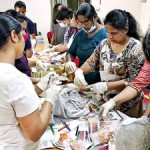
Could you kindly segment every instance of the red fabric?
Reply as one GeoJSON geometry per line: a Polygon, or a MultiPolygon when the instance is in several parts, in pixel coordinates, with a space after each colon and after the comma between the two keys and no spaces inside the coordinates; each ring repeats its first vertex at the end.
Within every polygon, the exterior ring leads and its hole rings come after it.
{"type": "Polygon", "coordinates": [[[80,60],[77,56],[74,60],[74,64],[75,63],[77,68],[79,68],[80,60]]]}
{"type": "Polygon", "coordinates": [[[26,33],[23,35],[24,41],[27,41],[28,37],[28,34],[26,33]]]}
{"type": "Polygon", "coordinates": [[[52,35],[53,37],[53,32],[48,32],[47,35],[48,40],[51,45],[52,35]]]}
{"type": "Polygon", "coordinates": [[[143,102],[146,103],[150,102],[150,92],[149,91],[145,91],[144,94],[144,98],[143,102]]]}
{"type": "Polygon", "coordinates": [[[140,72],[137,76],[130,84],[130,86],[131,86],[135,87],[141,91],[143,91],[145,87],[147,87],[150,83],[150,62],[145,61],[144,65],[142,66],[144,67],[142,67],[140,72]]]}

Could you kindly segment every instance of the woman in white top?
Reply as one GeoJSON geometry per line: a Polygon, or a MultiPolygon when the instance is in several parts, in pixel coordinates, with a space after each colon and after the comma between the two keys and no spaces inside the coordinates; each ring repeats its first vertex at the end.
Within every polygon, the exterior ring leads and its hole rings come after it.
{"type": "Polygon", "coordinates": [[[26,75],[22,73],[14,67],[15,60],[22,57],[25,44],[24,37],[24,32],[19,22],[10,16],[1,13],[0,18],[0,69],[0,98],[1,96],[0,105],[0,149],[7,150],[29,150],[38,149],[39,145],[39,140],[42,135],[46,129],[49,123],[51,111],[54,103],[56,99],[59,89],[54,87],[53,91],[51,93],[52,87],[46,91],[46,99],[41,109],[40,100],[35,91],[31,81],[26,75]]]}

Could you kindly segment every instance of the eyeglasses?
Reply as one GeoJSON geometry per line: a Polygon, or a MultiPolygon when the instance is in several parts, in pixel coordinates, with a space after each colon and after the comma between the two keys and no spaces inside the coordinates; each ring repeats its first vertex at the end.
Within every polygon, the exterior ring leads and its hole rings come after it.
{"type": "Polygon", "coordinates": [[[87,26],[89,22],[88,18],[87,20],[83,21],[81,21],[77,20],[77,21],[79,24],[83,24],[83,25],[87,26]]]}
{"type": "Polygon", "coordinates": [[[106,30],[107,34],[107,35],[114,36],[118,34],[120,32],[107,32],[106,30]]]}

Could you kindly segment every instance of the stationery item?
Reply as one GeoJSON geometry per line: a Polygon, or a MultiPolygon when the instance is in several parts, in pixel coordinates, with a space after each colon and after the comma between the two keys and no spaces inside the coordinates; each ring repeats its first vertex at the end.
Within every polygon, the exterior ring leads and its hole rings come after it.
{"type": "Polygon", "coordinates": [[[89,118],[88,121],[89,133],[94,133],[98,131],[99,123],[99,119],[97,118],[89,118]]]}
{"type": "MultiPolygon", "coordinates": [[[[81,121],[77,120],[72,120],[65,123],[69,126],[69,128],[72,130],[70,131],[75,131],[74,134],[75,136],[76,129],[81,123],[81,121]]],[[[63,123],[59,124],[57,126],[59,133],[69,132],[69,131],[63,123]]]]}
{"type": "Polygon", "coordinates": [[[99,150],[110,150],[108,148],[108,144],[105,144],[105,145],[98,149],[99,150]]]}
{"type": "Polygon", "coordinates": [[[78,131],[77,140],[87,141],[89,139],[88,136],[88,132],[86,131],[78,131]]]}
{"type": "Polygon", "coordinates": [[[114,110],[118,115],[121,119],[120,121],[124,120],[123,119],[123,117],[121,116],[117,110],[114,110]]]}
{"type": "Polygon", "coordinates": [[[93,133],[90,134],[91,139],[94,146],[101,144],[103,144],[108,143],[112,134],[113,133],[106,130],[101,130],[101,131],[93,133]]]}
{"type": "Polygon", "coordinates": [[[58,141],[51,140],[50,142],[52,143],[54,147],[62,150],[65,150],[65,147],[58,141]]]}
{"type": "Polygon", "coordinates": [[[49,126],[42,136],[40,140],[41,144],[40,145],[40,149],[51,148],[55,147],[54,146],[51,141],[51,140],[56,141],[58,141],[60,136],[60,134],[59,134],[57,129],[54,125],[53,127],[55,134],[55,136],[53,133],[50,127],[51,126],[49,126]]]}
{"type": "Polygon", "coordinates": [[[87,149],[85,144],[86,143],[81,140],[75,140],[77,141],[73,141],[71,144],[71,146],[72,150],[87,150],[87,149]]]}
{"type": "Polygon", "coordinates": [[[46,89],[47,89],[53,85],[56,85],[57,81],[57,76],[54,74],[53,74],[49,76],[49,80],[48,80],[46,89]]]}
{"type": "Polygon", "coordinates": [[[79,125],[78,125],[76,129],[76,131],[75,135],[77,136],[78,135],[79,125]]]}
{"type": "Polygon", "coordinates": [[[108,118],[113,121],[114,120],[120,121],[120,122],[124,119],[117,110],[114,110],[108,113],[108,118]]]}
{"type": "Polygon", "coordinates": [[[63,124],[63,126],[59,128],[58,129],[59,132],[67,127],[63,124]]]}
{"type": "Polygon", "coordinates": [[[55,135],[55,131],[54,130],[53,125],[50,125],[50,128],[53,134],[54,135],[55,135]]]}
{"type": "Polygon", "coordinates": [[[69,135],[69,133],[61,133],[60,136],[59,141],[58,141],[61,145],[65,147],[65,150],[71,150],[70,144],[72,141],[72,140],[69,135]]]}
{"type": "Polygon", "coordinates": [[[49,80],[48,80],[46,89],[48,89],[51,79],[51,76],[49,76],[49,80]]]}
{"type": "Polygon", "coordinates": [[[69,129],[68,130],[68,131],[72,131],[71,130],[65,121],[61,120],[62,123],[64,124],[65,128],[69,129]]]}

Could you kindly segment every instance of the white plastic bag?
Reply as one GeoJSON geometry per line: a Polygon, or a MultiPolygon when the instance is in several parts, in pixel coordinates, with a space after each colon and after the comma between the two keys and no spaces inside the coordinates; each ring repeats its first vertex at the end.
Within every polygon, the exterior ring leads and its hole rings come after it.
{"type": "Polygon", "coordinates": [[[148,122],[144,124],[140,124],[136,122],[126,125],[122,125],[118,131],[117,135],[116,136],[116,150],[149,150],[150,146],[150,123],[148,122]]]}

